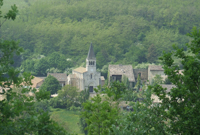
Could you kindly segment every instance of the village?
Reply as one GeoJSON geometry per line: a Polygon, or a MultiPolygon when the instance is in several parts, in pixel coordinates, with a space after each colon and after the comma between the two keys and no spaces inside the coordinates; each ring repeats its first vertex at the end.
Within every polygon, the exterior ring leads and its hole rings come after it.
{"type": "MultiPolygon", "coordinates": [[[[160,85],[164,88],[166,88],[166,92],[170,92],[170,88],[171,89],[176,86],[170,83],[164,83],[167,78],[162,67],[162,65],[149,65],[148,68],[144,69],[135,69],[130,65],[122,65],[118,64],[120,65],[109,65],[108,67],[108,71],[107,84],[108,86],[111,82],[116,81],[123,82],[124,78],[126,78],[128,82],[128,88],[133,91],[136,90],[135,86],[139,76],[141,83],[140,81],[139,89],[142,89],[143,84],[144,85],[146,86],[154,83],[154,79],[156,76],[160,76],[160,82],[164,82],[160,85]]],[[[102,86],[106,85],[105,82],[105,77],[100,75],[102,74],[96,70],[96,63],[99,61],[96,61],[95,54],[92,43],[89,49],[87,58],[86,59],[86,67],[79,67],[75,69],[73,69],[71,74],[67,75],[66,73],[48,73],[47,76],[51,75],[52,76],[56,78],[59,82],[59,84],[63,87],[66,85],[68,85],[76,87],[81,91],[85,90],[83,89],[89,90],[90,94],[90,95],[94,96],[95,95],[94,88],[97,88],[97,86],[102,86]]],[[[32,81],[33,85],[30,87],[34,88],[39,89],[40,87],[43,83],[46,77],[36,77],[36,75],[32,81]]],[[[153,95],[152,94],[152,99],[154,99],[154,103],[156,103],[160,102],[157,96],[153,95]]],[[[50,96],[55,97],[59,94],[56,93],[50,96]]],[[[180,73],[182,72],[181,70],[180,73]]]]}

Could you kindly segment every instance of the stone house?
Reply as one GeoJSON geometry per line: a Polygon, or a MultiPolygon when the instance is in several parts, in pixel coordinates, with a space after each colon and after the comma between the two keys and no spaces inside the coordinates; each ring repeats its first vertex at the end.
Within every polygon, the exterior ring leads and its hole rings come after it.
{"type": "Polygon", "coordinates": [[[86,68],[82,67],[77,68],[73,70],[72,69],[72,74],[68,75],[68,81],[67,79],[68,84],[73,85],[71,86],[76,86],[79,90],[90,89],[88,90],[92,93],[94,92],[93,89],[100,85],[104,82],[104,77],[101,77],[101,73],[96,70],[96,59],[93,48],[93,45],[91,44],[89,49],[87,58],[86,59],[86,68]]]}
{"type": "Polygon", "coordinates": [[[148,70],[148,76],[149,84],[152,84],[153,82],[153,80],[156,75],[160,75],[163,79],[163,82],[167,77],[164,73],[164,68],[163,70],[162,66],[158,65],[149,65],[148,70]]]}
{"type": "Polygon", "coordinates": [[[133,71],[132,65],[109,65],[108,70],[108,82],[110,83],[112,81],[121,81],[119,82],[123,81],[123,78],[126,77],[127,77],[127,78],[129,82],[129,87],[132,88],[135,86],[135,81],[136,83],[133,71]]]}
{"type": "Polygon", "coordinates": [[[145,83],[148,79],[148,69],[133,69],[134,77],[135,75],[135,78],[136,82],[139,75],[142,83],[144,82],[145,83]]]}
{"type": "Polygon", "coordinates": [[[48,73],[47,76],[51,75],[52,76],[56,78],[59,82],[59,83],[62,87],[66,85],[67,83],[67,75],[64,73],[48,73]]]}

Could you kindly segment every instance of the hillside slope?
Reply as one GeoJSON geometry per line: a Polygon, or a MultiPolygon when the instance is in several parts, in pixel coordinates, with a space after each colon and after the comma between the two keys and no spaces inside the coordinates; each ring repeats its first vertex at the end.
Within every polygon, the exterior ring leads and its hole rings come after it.
{"type": "Polygon", "coordinates": [[[74,62],[74,65],[80,65],[85,60],[90,43],[93,43],[98,63],[99,68],[108,63],[135,64],[143,62],[155,62],[158,56],[160,56],[163,50],[168,51],[172,50],[171,44],[176,44],[180,47],[190,40],[184,35],[187,33],[195,26],[199,27],[200,23],[200,1],[194,0],[175,0],[177,1],[169,0],[116,0],[37,0],[33,1],[27,0],[12,0],[13,3],[19,1],[18,5],[20,10],[18,17],[15,22],[10,21],[5,23],[0,32],[1,36],[7,39],[19,40],[22,47],[26,50],[22,57],[25,59],[31,59],[35,54],[47,56],[54,52],[58,52],[67,58],[71,58],[74,62]]]}

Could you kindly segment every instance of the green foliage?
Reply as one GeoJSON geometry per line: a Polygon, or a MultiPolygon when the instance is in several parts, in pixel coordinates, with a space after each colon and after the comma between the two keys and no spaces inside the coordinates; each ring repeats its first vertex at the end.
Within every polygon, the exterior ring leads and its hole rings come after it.
{"type": "Polygon", "coordinates": [[[167,77],[164,82],[164,84],[171,84],[171,82],[168,77],[167,77]]]}
{"type": "Polygon", "coordinates": [[[122,81],[123,83],[126,87],[127,88],[129,89],[130,88],[130,84],[128,78],[127,76],[126,78],[125,74],[123,77],[122,75],[122,81]]]}
{"type": "MultiPolygon", "coordinates": [[[[57,123],[51,120],[46,105],[41,105],[42,101],[40,103],[35,97],[36,90],[29,87],[33,78],[30,73],[23,73],[21,77],[17,76],[20,72],[19,70],[12,67],[13,61],[13,56],[15,52],[18,56],[22,53],[23,49],[19,47],[15,41],[10,41],[6,40],[1,37],[0,40],[0,53],[1,57],[0,62],[0,86],[2,90],[0,94],[0,99],[1,97],[0,104],[0,134],[10,134],[15,135],[22,134],[35,134],[39,135],[46,134],[58,134],[62,135],[66,134],[66,131],[59,127],[57,123]],[[39,111],[41,113],[38,113],[38,109],[39,111]]],[[[0,16],[0,20],[2,17],[6,20],[12,19],[13,20],[16,18],[17,8],[14,4],[5,16],[0,16]]],[[[3,4],[3,0],[0,0],[0,8],[3,4]]],[[[41,99],[42,100],[42,96],[41,99]]]]}
{"type": "Polygon", "coordinates": [[[163,77],[162,79],[161,75],[157,75],[159,74],[155,75],[154,79],[153,80],[153,85],[162,84],[163,82],[163,77]]]}
{"type": "Polygon", "coordinates": [[[146,97],[143,102],[131,102],[130,105],[132,107],[133,111],[128,113],[123,113],[119,119],[117,120],[117,124],[112,126],[112,129],[115,135],[125,135],[134,134],[132,133],[139,135],[147,134],[162,135],[167,134],[165,130],[166,130],[166,127],[164,122],[165,118],[165,117],[161,115],[164,111],[163,109],[158,106],[160,105],[154,104],[153,106],[153,103],[151,99],[151,94],[152,94],[150,90],[148,90],[144,92],[144,96],[146,97]]]}
{"type": "Polygon", "coordinates": [[[109,96],[107,97],[112,97],[114,101],[118,101],[119,99],[123,97],[123,95],[127,90],[127,88],[124,83],[121,83],[117,81],[113,82],[110,84],[110,87],[105,87],[103,93],[105,93],[109,96]]]}
{"type": "MultiPolygon", "coordinates": [[[[85,1],[75,0],[71,1],[65,0],[40,0],[42,1],[34,0],[29,1],[15,0],[17,1],[11,0],[3,2],[8,6],[10,1],[17,2],[21,9],[18,17],[15,22],[9,21],[1,28],[0,34],[7,39],[20,40],[19,45],[25,49],[26,51],[23,56],[23,61],[27,59],[31,60],[31,57],[35,54],[44,55],[48,57],[55,52],[60,54],[67,58],[71,58],[73,65],[78,66],[85,61],[88,49],[91,41],[94,43],[97,60],[97,67],[100,69],[109,63],[116,63],[137,65],[138,63],[147,62],[156,62],[157,58],[161,55],[163,50],[169,52],[174,49],[170,45],[175,43],[180,47],[182,47],[184,43],[189,42],[190,39],[185,36],[193,26],[199,26],[200,22],[199,15],[200,15],[199,6],[200,5],[199,1],[194,0],[186,1],[179,0],[173,1],[164,0],[160,2],[156,0],[149,1],[145,0],[141,2],[137,0],[110,0],[109,2],[106,0],[83,0],[85,1]]],[[[58,69],[62,71],[66,68],[65,62],[62,62],[58,69]]],[[[183,50],[187,50],[185,46],[183,50]]]]}
{"type": "Polygon", "coordinates": [[[169,120],[169,127],[167,131],[172,134],[198,134],[200,125],[199,121],[200,117],[197,113],[200,105],[198,101],[199,97],[199,92],[200,70],[199,72],[200,66],[200,62],[199,64],[200,58],[199,52],[200,44],[200,30],[193,28],[192,32],[187,35],[193,38],[190,44],[185,44],[193,55],[192,56],[185,53],[183,48],[179,48],[176,46],[173,47],[177,50],[171,53],[166,53],[160,58],[163,62],[164,66],[164,71],[170,80],[176,87],[172,89],[170,93],[168,93],[170,100],[166,95],[165,90],[161,86],[157,85],[153,88],[157,96],[161,99],[162,103],[160,104],[162,108],[168,110],[162,115],[169,120]],[[183,74],[179,74],[180,67],[174,63],[172,56],[174,56],[181,59],[181,62],[183,66],[183,74]]]}
{"type": "MultiPolygon", "coordinates": [[[[83,104],[83,109],[84,109],[81,113],[81,117],[84,118],[86,123],[87,123],[87,127],[84,129],[87,130],[89,135],[106,135],[110,133],[111,126],[116,123],[116,119],[118,118],[119,110],[117,104],[113,102],[112,101],[102,97],[101,96],[98,92],[97,95],[90,100],[89,100],[84,103],[83,104]]],[[[97,91],[101,89],[96,90],[97,91]]]]}
{"type": "Polygon", "coordinates": [[[39,76],[45,76],[46,75],[46,71],[49,67],[47,60],[44,58],[41,59],[34,64],[34,66],[35,74],[39,76]]]}
{"type": "Polygon", "coordinates": [[[48,91],[52,94],[56,94],[58,90],[62,89],[61,88],[61,85],[60,85],[58,80],[54,77],[50,75],[48,75],[45,79],[43,83],[39,89],[40,90],[44,91],[48,91]]]}
{"type": "Polygon", "coordinates": [[[69,107],[76,106],[77,104],[81,104],[78,102],[78,96],[79,92],[78,94],[78,89],[75,87],[69,85],[65,85],[62,89],[63,90],[59,90],[58,93],[58,97],[61,101],[65,107],[65,108],[69,110],[71,108],[69,107]]]}
{"type": "Polygon", "coordinates": [[[141,86],[141,79],[139,74],[138,73],[137,82],[135,86],[137,91],[139,91],[141,86]]]}

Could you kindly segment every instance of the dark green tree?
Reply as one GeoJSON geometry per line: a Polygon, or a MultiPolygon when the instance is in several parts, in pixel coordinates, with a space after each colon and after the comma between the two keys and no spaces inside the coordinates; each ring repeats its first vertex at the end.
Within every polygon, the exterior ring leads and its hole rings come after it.
{"type": "Polygon", "coordinates": [[[39,59],[34,65],[35,74],[38,76],[45,76],[47,74],[46,71],[49,67],[49,64],[47,60],[45,59],[47,58],[41,58],[43,59],[39,59]]]}
{"type": "Polygon", "coordinates": [[[48,91],[52,94],[56,94],[58,90],[62,89],[61,88],[61,85],[60,85],[58,80],[54,77],[50,75],[48,75],[45,79],[45,80],[39,89],[40,90],[48,91]]]}
{"type": "Polygon", "coordinates": [[[158,53],[156,48],[155,45],[151,44],[153,45],[150,45],[148,49],[147,58],[148,62],[153,63],[155,63],[158,58],[158,53]]]}
{"type": "Polygon", "coordinates": [[[156,85],[153,89],[157,96],[161,99],[162,103],[160,104],[162,108],[167,110],[166,113],[162,114],[168,121],[169,127],[167,132],[173,134],[199,134],[200,130],[200,121],[199,110],[200,104],[199,100],[200,96],[199,92],[200,84],[200,47],[200,32],[197,28],[193,28],[192,32],[187,35],[194,39],[190,43],[186,45],[189,51],[194,55],[188,55],[185,53],[183,48],[179,48],[174,46],[175,51],[170,53],[166,53],[160,58],[163,62],[164,66],[163,67],[165,73],[171,81],[176,87],[172,89],[170,93],[166,94],[165,89],[158,85],[156,85]],[[174,63],[173,55],[174,56],[180,59],[183,66],[183,70],[182,74],[179,74],[180,67],[174,63]],[[167,94],[170,98],[166,97],[167,94]]]}
{"type": "MultiPolygon", "coordinates": [[[[0,96],[1,100],[0,101],[0,134],[5,135],[13,135],[36,134],[40,135],[47,134],[58,134],[62,135],[66,134],[66,131],[59,127],[58,124],[51,120],[48,112],[40,114],[39,115],[35,108],[35,104],[37,101],[34,94],[37,90],[27,87],[31,85],[31,79],[33,79],[30,73],[23,73],[23,77],[19,77],[18,74],[21,72],[11,66],[14,63],[13,58],[14,52],[18,55],[22,54],[23,49],[19,47],[15,41],[11,41],[5,40],[0,36],[0,57],[1,55],[0,62],[0,85],[1,89],[0,96]],[[23,84],[24,86],[20,85],[23,84]]],[[[16,5],[12,6],[10,10],[4,16],[0,10],[0,19],[4,19],[0,25],[0,28],[5,21],[10,19],[14,20],[18,11],[16,5]]],[[[3,0],[0,0],[0,9],[3,5],[3,0]]]]}
{"type": "MultiPolygon", "coordinates": [[[[110,130],[113,124],[115,124],[117,119],[119,115],[119,110],[118,105],[117,103],[112,101],[110,98],[102,97],[101,94],[97,93],[98,94],[94,97],[90,99],[92,100],[88,100],[84,103],[83,104],[83,110],[81,113],[81,117],[85,119],[86,125],[87,123],[85,130],[87,130],[88,134],[91,135],[106,135],[110,133],[111,132],[110,130]]],[[[97,91],[97,88],[95,91],[97,92],[101,89],[99,87],[97,91]]]]}

